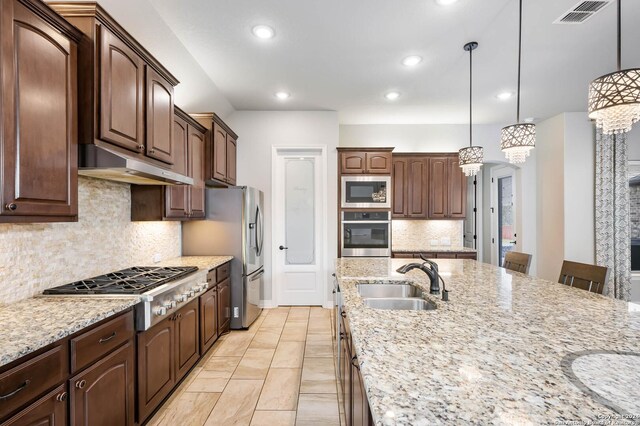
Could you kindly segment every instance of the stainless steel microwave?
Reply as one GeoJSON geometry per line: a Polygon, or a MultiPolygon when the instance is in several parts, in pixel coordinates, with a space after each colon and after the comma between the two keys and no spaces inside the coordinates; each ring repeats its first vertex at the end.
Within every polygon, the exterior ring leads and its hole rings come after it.
{"type": "Polygon", "coordinates": [[[391,176],[342,176],[341,187],[341,208],[391,208],[391,176]]]}

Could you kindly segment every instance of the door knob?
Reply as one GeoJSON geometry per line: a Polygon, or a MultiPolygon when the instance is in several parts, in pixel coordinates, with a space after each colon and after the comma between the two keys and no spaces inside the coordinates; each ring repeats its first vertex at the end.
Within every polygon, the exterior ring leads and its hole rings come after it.
{"type": "Polygon", "coordinates": [[[7,210],[14,211],[17,209],[17,205],[14,203],[8,203],[5,207],[7,210]]]}
{"type": "Polygon", "coordinates": [[[282,245],[280,245],[279,248],[279,250],[286,250],[289,248],[282,245]]]}

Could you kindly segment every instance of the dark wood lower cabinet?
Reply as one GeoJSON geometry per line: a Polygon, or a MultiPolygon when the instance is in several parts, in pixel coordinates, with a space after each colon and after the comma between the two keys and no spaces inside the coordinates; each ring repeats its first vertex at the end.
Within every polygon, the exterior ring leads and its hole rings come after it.
{"type": "Polygon", "coordinates": [[[70,424],[91,426],[134,425],[134,406],[135,402],[134,387],[134,364],[135,360],[133,340],[129,340],[121,347],[105,357],[81,373],[70,379],[69,383],[70,395],[70,424]]]}
{"type": "Polygon", "coordinates": [[[218,324],[217,311],[218,307],[217,296],[217,287],[213,287],[200,297],[200,344],[201,354],[204,354],[214,343],[218,336],[218,324]]]}
{"type": "Polygon", "coordinates": [[[477,260],[477,252],[393,252],[392,255],[393,258],[419,258],[423,255],[428,258],[433,259],[462,259],[477,260]]]}
{"type": "Polygon", "coordinates": [[[61,385],[10,419],[6,423],[2,423],[2,426],[65,426],[67,423],[67,412],[68,396],[65,385],[61,385]]]}
{"type": "Polygon", "coordinates": [[[180,310],[175,320],[176,334],[176,382],[181,380],[191,368],[198,361],[200,353],[199,340],[199,299],[194,299],[182,308],[180,310]]]}
{"type": "Polygon", "coordinates": [[[218,284],[218,334],[221,335],[229,330],[231,315],[230,311],[231,307],[230,292],[230,279],[228,278],[218,284]]]}
{"type": "Polygon", "coordinates": [[[137,418],[140,423],[149,416],[171,391],[175,383],[175,329],[172,317],[168,317],[148,330],[138,333],[137,347],[138,351],[138,371],[137,375],[138,383],[138,408],[137,418]]]}

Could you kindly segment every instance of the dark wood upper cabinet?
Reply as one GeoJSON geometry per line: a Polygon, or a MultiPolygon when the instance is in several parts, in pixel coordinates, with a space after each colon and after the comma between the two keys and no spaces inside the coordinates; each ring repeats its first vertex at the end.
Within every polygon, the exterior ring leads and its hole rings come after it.
{"type": "Polygon", "coordinates": [[[180,82],[121,26],[96,2],[71,2],[51,1],[48,5],[85,34],[78,48],[78,66],[82,71],[78,76],[79,116],[79,144],[92,144],[133,158],[146,163],[173,171],[174,156],[172,138],[174,93],[173,88],[180,82]]]}
{"type": "Polygon", "coordinates": [[[428,180],[428,160],[420,156],[407,156],[395,155],[393,161],[393,173],[392,177],[393,193],[393,218],[401,218],[424,219],[428,218],[428,197],[429,193],[427,184],[428,180]]]}
{"type": "MultiPolygon", "coordinates": [[[[188,124],[184,119],[175,114],[174,119],[173,131],[174,171],[188,176],[188,124]]],[[[178,219],[183,218],[188,210],[188,187],[184,185],[177,185],[165,188],[165,217],[178,219]]],[[[132,203],[136,202],[132,198],[132,203]]]]}
{"type": "Polygon", "coordinates": [[[465,218],[466,216],[467,178],[459,165],[459,160],[458,156],[448,158],[448,188],[449,192],[448,197],[448,218],[465,218]]]}
{"type": "Polygon", "coordinates": [[[447,207],[448,189],[447,181],[448,161],[447,157],[434,157],[429,159],[429,218],[434,219],[446,218],[448,211],[447,207]]]}
{"type": "Polygon", "coordinates": [[[391,152],[393,148],[375,148],[367,149],[339,148],[340,156],[340,174],[384,174],[389,175],[392,171],[392,156],[391,152]]]}
{"type": "Polygon", "coordinates": [[[206,141],[206,133],[201,130],[200,126],[190,124],[188,130],[189,176],[194,179],[194,183],[188,190],[188,197],[189,203],[188,216],[193,219],[201,218],[205,218],[205,163],[206,141]]]}
{"type": "Polygon", "coordinates": [[[70,395],[70,425],[85,425],[134,425],[135,384],[134,377],[135,365],[134,346],[133,339],[128,342],[83,372],[70,379],[69,383],[70,395]]]}
{"type": "Polygon", "coordinates": [[[392,199],[392,218],[405,218],[407,215],[407,194],[408,190],[407,179],[407,158],[398,158],[394,156],[392,167],[392,186],[393,190],[392,199]]]}
{"type": "Polygon", "coordinates": [[[146,67],[147,97],[146,118],[146,154],[151,157],[169,164],[174,164],[173,140],[174,112],[174,87],[150,67],[146,67]]]}
{"type": "Polygon", "coordinates": [[[142,152],[144,148],[145,137],[144,116],[144,90],[145,68],[144,61],[120,39],[104,27],[99,27],[100,51],[99,70],[100,80],[100,138],[104,140],[133,151],[142,152]]]}
{"type": "Polygon", "coordinates": [[[43,3],[32,0],[0,0],[0,38],[2,42],[0,53],[0,118],[1,122],[0,165],[0,222],[44,222],[77,220],[77,141],[78,111],[77,76],[78,62],[77,45],[83,35],[43,3]]]}
{"type": "Polygon", "coordinates": [[[206,184],[210,186],[223,187],[236,185],[237,181],[236,175],[237,167],[237,141],[238,137],[232,129],[214,113],[198,113],[190,115],[208,130],[210,134],[205,152],[205,177],[206,184]]]}

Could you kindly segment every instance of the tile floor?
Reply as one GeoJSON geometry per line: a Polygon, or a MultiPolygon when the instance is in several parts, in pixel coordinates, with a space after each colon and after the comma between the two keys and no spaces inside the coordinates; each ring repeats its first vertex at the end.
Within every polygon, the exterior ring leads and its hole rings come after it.
{"type": "Polygon", "coordinates": [[[187,425],[191,426],[236,425],[258,426],[319,425],[340,425],[340,421],[331,329],[331,310],[315,307],[281,307],[264,311],[248,331],[234,331],[220,338],[148,424],[154,426],[187,425]]]}

